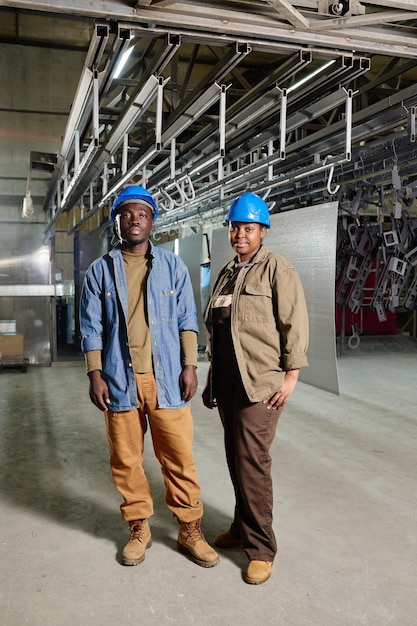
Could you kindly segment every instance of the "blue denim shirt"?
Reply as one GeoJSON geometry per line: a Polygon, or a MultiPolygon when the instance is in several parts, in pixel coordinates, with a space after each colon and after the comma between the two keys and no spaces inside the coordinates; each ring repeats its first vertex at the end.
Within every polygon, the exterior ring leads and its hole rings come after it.
{"type": "MultiPolygon", "coordinates": [[[[108,253],[94,261],[87,270],[82,289],[80,303],[80,315],[81,347],[84,352],[94,350],[102,350],[102,375],[109,388],[110,402],[109,409],[116,411],[128,410],[138,406],[135,378],[130,352],[127,328],[128,308],[127,286],[121,247],[117,246],[108,253]]],[[[179,332],[185,330],[198,331],[195,302],[188,270],[183,261],[175,254],[150,244],[150,256],[147,286],[147,314],[151,340],[154,371],[157,387],[158,403],[161,408],[177,408],[186,404],[181,397],[179,378],[182,370],[179,332]]]]}

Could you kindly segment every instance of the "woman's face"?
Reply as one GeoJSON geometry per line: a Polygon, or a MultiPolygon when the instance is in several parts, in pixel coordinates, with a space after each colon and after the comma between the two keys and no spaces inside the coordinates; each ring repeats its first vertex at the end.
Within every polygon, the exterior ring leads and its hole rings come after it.
{"type": "Polygon", "coordinates": [[[240,262],[249,260],[258,250],[262,243],[263,238],[266,232],[266,227],[258,223],[251,223],[231,221],[229,224],[229,238],[230,244],[237,254],[240,262]]]}

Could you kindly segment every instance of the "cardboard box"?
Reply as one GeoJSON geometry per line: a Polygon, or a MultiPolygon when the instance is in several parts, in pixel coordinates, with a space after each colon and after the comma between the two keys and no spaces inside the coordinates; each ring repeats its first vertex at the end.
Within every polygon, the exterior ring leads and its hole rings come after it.
{"type": "Polygon", "coordinates": [[[0,355],[3,357],[7,357],[8,361],[11,356],[17,362],[23,361],[24,343],[24,336],[20,334],[13,335],[9,335],[0,335],[0,355]]]}

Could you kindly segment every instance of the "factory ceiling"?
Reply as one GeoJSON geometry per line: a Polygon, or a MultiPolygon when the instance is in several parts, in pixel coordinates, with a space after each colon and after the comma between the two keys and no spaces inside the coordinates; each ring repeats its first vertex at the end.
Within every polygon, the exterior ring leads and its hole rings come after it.
{"type": "Polygon", "coordinates": [[[416,110],[417,106],[417,7],[414,0],[269,0],[187,1],[153,0],[119,1],[57,0],[53,2],[0,1],[0,184],[0,212],[23,204],[23,220],[42,215],[49,233],[64,216],[69,233],[86,228],[93,230],[107,224],[108,207],[117,191],[129,181],[146,185],[157,197],[160,208],[159,231],[170,230],[179,225],[221,222],[231,199],[246,189],[266,197],[273,213],[336,199],[345,215],[389,215],[403,207],[416,215],[417,180],[416,110]]]}

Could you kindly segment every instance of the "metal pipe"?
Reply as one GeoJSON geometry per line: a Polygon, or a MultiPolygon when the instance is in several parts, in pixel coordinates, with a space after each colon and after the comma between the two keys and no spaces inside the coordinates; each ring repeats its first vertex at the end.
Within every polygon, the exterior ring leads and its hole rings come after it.
{"type": "MultiPolygon", "coordinates": [[[[129,138],[128,133],[125,133],[123,137],[122,161],[121,170],[122,174],[125,174],[127,170],[128,158],[129,138]]],[[[105,194],[103,193],[103,195],[107,195],[105,194]]]]}
{"type": "Polygon", "coordinates": [[[285,152],[286,134],[287,108],[287,92],[286,88],[281,90],[281,104],[280,127],[280,148],[279,155],[281,159],[285,159],[286,150],[285,152]]]}
{"type": "Polygon", "coordinates": [[[219,152],[223,157],[225,154],[225,130],[226,108],[226,92],[229,86],[222,84],[220,88],[219,118],[219,138],[220,136],[219,145],[219,152]]]}
{"type": "Polygon", "coordinates": [[[351,154],[352,122],[352,104],[353,96],[359,92],[355,92],[350,89],[345,90],[347,95],[346,102],[346,115],[345,113],[346,121],[346,128],[345,151],[345,156],[347,161],[351,161],[351,154]]]}

